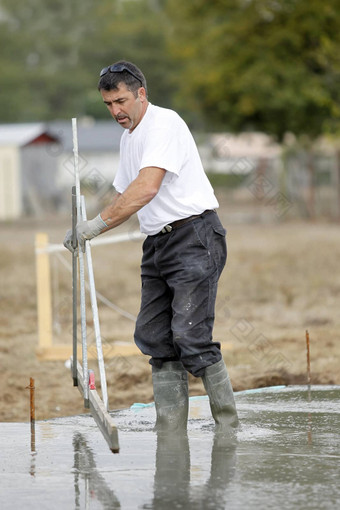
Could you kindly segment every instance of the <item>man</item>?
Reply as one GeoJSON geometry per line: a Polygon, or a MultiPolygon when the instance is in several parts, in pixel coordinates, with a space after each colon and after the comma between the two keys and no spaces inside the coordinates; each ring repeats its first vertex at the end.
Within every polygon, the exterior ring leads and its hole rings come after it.
{"type": "MultiPolygon", "coordinates": [[[[147,237],[143,245],[143,255],[141,267],[142,289],[141,307],[135,327],[135,342],[143,353],[150,356],[157,419],[155,429],[160,431],[186,429],[188,413],[188,390],[187,371],[202,379],[209,397],[211,410],[218,430],[229,431],[238,426],[238,421],[231,384],[220,350],[220,344],[211,340],[218,280],[226,261],[225,231],[220,222],[216,210],[218,203],[203,168],[193,137],[184,121],[173,111],[155,106],[148,101],[146,80],[140,69],[130,62],[121,61],[101,70],[98,88],[103,100],[112,116],[125,130],[121,138],[119,167],[113,184],[117,192],[112,201],[95,219],[77,224],[77,236],[79,244],[84,251],[85,241],[121,224],[137,212],[141,230],[147,237]]],[[[71,232],[67,232],[64,243],[72,252],[71,232]]]]}

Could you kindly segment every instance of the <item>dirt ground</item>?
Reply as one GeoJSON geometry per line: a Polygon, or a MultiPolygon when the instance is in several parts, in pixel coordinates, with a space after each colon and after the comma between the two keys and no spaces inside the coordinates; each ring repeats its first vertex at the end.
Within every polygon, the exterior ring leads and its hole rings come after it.
{"type": "MultiPolygon", "coordinates": [[[[281,384],[305,384],[307,380],[306,369],[306,329],[310,334],[312,383],[340,384],[339,358],[340,348],[339,338],[340,326],[339,302],[340,294],[340,233],[339,224],[323,222],[279,221],[268,211],[263,215],[240,214],[229,206],[227,198],[220,195],[220,216],[228,231],[228,262],[221,278],[216,309],[216,320],[214,338],[222,343],[224,356],[235,390],[281,384]]],[[[69,222],[68,218],[53,217],[45,220],[26,220],[19,222],[0,224],[1,249],[0,254],[1,289],[0,334],[0,420],[6,422],[29,421],[29,377],[36,379],[36,420],[84,413],[82,398],[75,387],[64,361],[38,361],[35,351],[38,346],[34,238],[37,231],[47,232],[51,243],[61,243],[69,222]]],[[[133,316],[138,314],[140,290],[139,267],[141,252],[141,241],[134,240],[132,235],[132,240],[126,243],[95,247],[92,251],[97,290],[113,303],[133,316]]],[[[148,402],[153,400],[150,365],[144,356],[119,357],[106,360],[106,366],[110,409],[126,407],[135,402],[148,402]]],[[[71,256],[66,252],[51,256],[54,342],[71,342],[72,309],[70,264],[71,256]]],[[[100,303],[99,311],[102,334],[104,343],[121,342],[132,342],[134,321],[100,303]]],[[[190,395],[204,394],[201,381],[190,377],[190,395]]],[[[133,231],[137,226],[135,219],[120,228],[120,232],[133,231]]],[[[91,326],[89,318],[89,335],[91,341],[91,326]]]]}

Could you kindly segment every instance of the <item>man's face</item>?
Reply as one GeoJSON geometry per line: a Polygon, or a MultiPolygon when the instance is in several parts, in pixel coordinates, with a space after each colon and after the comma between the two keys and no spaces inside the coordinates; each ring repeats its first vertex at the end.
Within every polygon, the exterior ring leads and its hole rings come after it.
{"type": "Polygon", "coordinates": [[[101,89],[100,92],[104,102],[105,103],[113,118],[124,128],[132,132],[139,123],[144,115],[148,104],[144,87],[139,87],[137,97],[128,89],[124,83],[120,83],[117,89],[108,91],[101,89]]]}

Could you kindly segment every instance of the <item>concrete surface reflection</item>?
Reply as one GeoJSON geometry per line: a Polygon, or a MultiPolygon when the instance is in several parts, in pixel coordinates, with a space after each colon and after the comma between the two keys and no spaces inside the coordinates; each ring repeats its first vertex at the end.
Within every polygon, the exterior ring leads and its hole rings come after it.
{"type": "Polygon", "coordinates": [[[119,431],[121,450],[118,456],[112,454],[92,418],[88,414],[45,421],[36,423],[34,443],[30,433],[29,423],[0,423],[0,506],[1,510],[72,509],[177,510],[241,510],[251,508],[261,508],[300,510],[333,510],[340,508],[340,437],[338,432],[340,424],[340,387],[312,386],[311,402],[304,387],[273,388],[249,391],[235,394],[241,425],[236,444],[224,441],[223,437],[214,435],[214,426],[207,398],[194,396],[190,401],[188,436],[157,436],[153,431],[156,410],[149,404],[111,412],[119,431]]]}
{"type": "MultiPolygon", "coordinates": [[[[225,508],[227,497],[227,488],[229,483],[235,475],[236,463],[236,442],[222,435],[215,435],[211,452],[210,465],[205,467],[210,470],[210,475],[206,482],[199,487],[191,487],[191,469],[189,440],[187,434],[181,435],[171,435],[157,434],[157,443],[153,489],[151,501],[143,505],[142,509],[167,510],[173,510],[174,506],[179,509],[210,509],[221,510],[225,508]]],[[[101,504],[100,508],[113,510],[122,508],[120,501],[110,485],[98,470],[95,460],[95,455],[82,434],[76,432],[73,437],[74,459],[74,509],[91,508],[97,504],[101,504]]],[[[136,499],[136,508],[140,505],[136,499]]]]}
{"type": "Polygon", "coordinates": [[[215,434],[211,452],[210,467],[210,475],[207,481],[199,487],[191,487],[191,470],[189,440],[187,434],[165,434],[157,433],[156,466],[154,480],[153,498],[151,502],[143,506],[143,509],[162,510],[173,510],[173,508],[194,509],[208,509],[221,510],[226,508],[227,494],[228,483],[234,478],[236,467],[236,440],[221,434],[215,434]]]}
{"type": "Polygon", "coordinates": [[[163,508],[165,510],[173,508],[174,504],[174,494],[175,492],[179,501],[187,507],[190,496],[189,490],[190,480],[190,454],[188,438],[186,434],[174,435],[169,435],[157,434],[156,466],[154,478],[153,496],[151,504],[144,505],[144,509],[156,509],[163,508]]]}
{"type": "Polygon", "coordinates": [[[84,436],[77,432],[74,436],[73,440],[74,456],[74,477],[75,499],[75,510],[81,510],[82,508],[80,477],[84,480],[85,504],[85,509],[90,508],[90,500],[93,506],[95,500],[101,503],[103,509],[113,510],[122,508],[116,494],[110,488],[102,475],[101,475],[96,466],[94,455],[84,436]]]}

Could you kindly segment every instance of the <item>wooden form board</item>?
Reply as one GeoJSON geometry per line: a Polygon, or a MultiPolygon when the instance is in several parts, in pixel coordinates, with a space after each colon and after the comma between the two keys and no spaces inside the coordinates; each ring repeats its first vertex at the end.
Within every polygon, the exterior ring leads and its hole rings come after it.
{"type": "MultiPolygon", "coordinates": [[[[56,344],[49,346],[40,346],[36,348],[36,356],[39,361],[67,361],[72,355],[72,345],[71,344],[56,344]]],[[[133,356],[142,354],[135,344],[129,344],[118,345],[120,344],[103,345],[103,355],[105,360],[115,358],[133,356]]],[[[88,359],[97,359],[96,349],[88,348],[88,359]]],[[[234,347],[229,343],[224,343],[221,347],[222,351],[230,351],[234,347]]],[[[81,344],[78,347],[78,357],[81,358],[81,344]]]]}
{"type": "Polygon", "coordinates": [[[39,345],[42,348],[52,346],[52,301],[51,294],[50,271],[50,265],[49,254],[44,251],[48,243],[48,236],[44,233],[36,233],[36,266],[37,288],[37,303],[38,323],[39,345]]]}
{"type": "MultiPolygon", "coordinates": [[[[109,446],[110,450],[114,453],[119,453],[118,431],[111,416],[105,407],[101,399],[96,390],[89,389],[89,402],[91,414],[109,446]]],[[[77,366],[77,370],[78,388],[83,397],[84,395],[84,391],[83,372],[82,367],[78,361],[77,366]]],[[[71,375],[72,373],[73,362],[71,357],[71,375]]]]}
{"type": "MultiPolygon", "coordinates": [[[[67,361],[72,355],[72,345],[71,344],[57,344],[49,346],[40,346],[36,348],[36,356],[39,361],[67,361]]],[[[141,355],[141,353],[137,346],[131,343],[131,345],[127,344],[121,345],[102,345],[104,359],[112,359],[116,357],[124,357],[137,355],[141,355]]],[[[94,345],[94,348],[88,347],[88,359],[97,359],[97,353],[94,345]]],[[[78,356],[81,360],[81,346],[79,343],[78,348],[78,356]]]]}

